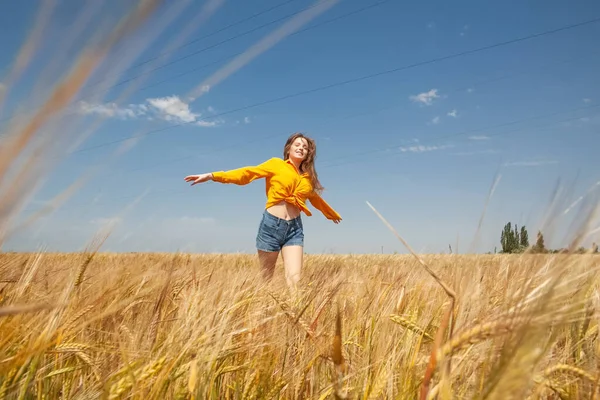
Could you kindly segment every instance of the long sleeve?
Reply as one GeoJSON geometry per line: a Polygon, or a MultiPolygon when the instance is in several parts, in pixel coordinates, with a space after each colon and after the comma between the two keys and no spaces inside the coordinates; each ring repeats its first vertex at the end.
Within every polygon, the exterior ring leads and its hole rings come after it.
{"type": "Polygon", "coordinates": [[[342,219],[340,215],[320,196],[315,192],[314,192],[307,198],[315,208],[322,212],[325,217],[330,220],[340,220],[342,219]]]}
{"type": "Polygon", "coordinates": [[[245,185],[257,179],[268,177],[274,173],[276,158],[272,158],[256,166],[249,166],[227,171],[221,171],[213,172],[213,181],[221,183],[243,185],[245,185]]]}

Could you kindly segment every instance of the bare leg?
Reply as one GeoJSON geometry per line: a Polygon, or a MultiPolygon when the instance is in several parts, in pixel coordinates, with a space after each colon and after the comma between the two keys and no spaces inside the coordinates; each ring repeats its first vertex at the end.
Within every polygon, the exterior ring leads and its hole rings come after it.
{"type": "Polygon", "coordinates": [[[286,280],[289,288],[295,293],[298,283],[300,279],[303,261],[303,247],[294,245],[295,246],[286,246],[282,248],[282,255],[284,264],[285,274],[286,280]]]}
{"type": "Polygon", "coordinates": [[[275,267],[279,252],[267,252],[258,250],[258,256],[260,264],[263,277],[266,281],[270,281],[274,274],[275,267]]]}

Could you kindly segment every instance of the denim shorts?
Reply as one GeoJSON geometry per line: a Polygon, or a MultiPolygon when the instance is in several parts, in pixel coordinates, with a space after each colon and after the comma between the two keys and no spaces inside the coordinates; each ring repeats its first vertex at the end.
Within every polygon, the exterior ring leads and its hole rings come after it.
{"type": "Polygon", "coordinates": [[[294,245],[304,246],[304,241],[303,224],[300,216],[290,220],[281,219],[271,214],[265,210],[260,223],[256,239],[256,246],[258,250],[271,252],[280,251],[282,247],[294,245]]]}

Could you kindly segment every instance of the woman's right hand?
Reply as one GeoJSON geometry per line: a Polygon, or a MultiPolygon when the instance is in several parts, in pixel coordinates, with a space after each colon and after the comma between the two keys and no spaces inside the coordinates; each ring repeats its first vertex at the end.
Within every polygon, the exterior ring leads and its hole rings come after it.
{"type": "Polygon", "coordinates": [[[205,174],[193,175],[189,175],[185,177],[185,181],[188,182],[192,182],[191,185],[192,186],[196,184],[202,183],[212,179],[212,173],[207,173],[205,174]]]}

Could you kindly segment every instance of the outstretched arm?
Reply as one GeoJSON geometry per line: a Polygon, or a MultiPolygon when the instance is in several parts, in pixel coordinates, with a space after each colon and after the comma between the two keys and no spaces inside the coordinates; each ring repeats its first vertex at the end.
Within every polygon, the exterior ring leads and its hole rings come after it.
{"type": "Polygon", "coordinates": [[[185,177],[186,182],[192,182],[191,186],[211,180],[222,183],[231,183],[239,185],[246,185],[254,180],[272,175],[275,170],[277,160],[273,158],[257,166],[249,166],[227,171],[221,171],[196,175],[190,175],[185,177]]]}
{"type": "Polygon", "coordinates": [[[272,158],[256,166],[248,166],[232,170],[213,172],[211,175],[211,179],[216,182],[241,185],[245,185],[257,179],[268,177],[274,173],[275,169],[276,158],[272,158]]]}
{"type": "Polygon", "coordinates": [[[323,199],[320,195],[315,192],[313,192],[308,198],[312,205],[317,209],[322,212],[325,217],[330,220],[337,224],[342,220],[341,216],[323,199]]]}

